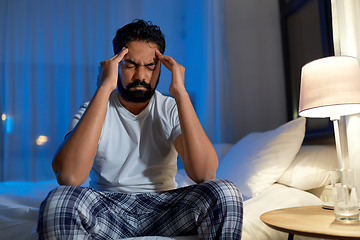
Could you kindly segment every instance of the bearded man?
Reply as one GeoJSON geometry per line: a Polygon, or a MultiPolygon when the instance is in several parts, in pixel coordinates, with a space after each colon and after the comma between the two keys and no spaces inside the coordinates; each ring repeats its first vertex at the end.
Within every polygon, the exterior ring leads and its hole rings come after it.
{"type": "Polygon", "coordinates": [[[184,68],[169,56],[163,55],[165,50],[165,39],[159,27],[143,20],[136,20],[118,30],[113,42],[115,56],[100,63],[97,90],[90,102],[84,104],[71,120],[69,131],[53,160],[52,166],[60,186],[50,192],[40,207],[38,230],[40,239],[114,239],[143,236],[175,236],[198,235],[200,239],[240,239],[242,224],[242,196],[234,184],[226,180],[215,179],[218,160],[214,147],[206,135],[197,117],[184,84],[184,68]],[[161,64],[165,66],[172,74],[169,92],[174,98],[165,96],[155,90],[159,80],[161,64]],[[197,184],[179,189],[175,181],[178,154],[180,156],[187,174],[197,184]],[[90,177],[89,187],[80,187],[90,177]]]}

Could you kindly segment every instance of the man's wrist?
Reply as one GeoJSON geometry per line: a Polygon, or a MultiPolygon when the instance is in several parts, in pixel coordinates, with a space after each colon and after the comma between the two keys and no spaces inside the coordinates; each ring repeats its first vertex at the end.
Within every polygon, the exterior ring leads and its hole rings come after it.
{"type": "Polygon", "coordinates": [[[99,86],[97,90],[99,93],[99,91],[107,94],[109,95],[117,88],[114,88],[103,84],[99,86]]]}
{"type": "Polygon", "coordinates": [[[189,98],[189,95],[186,89],[184,87],[183,89],[174,91],[172,93],[173,96],[176,101],[180,101],[185,98],[189,98]]]}

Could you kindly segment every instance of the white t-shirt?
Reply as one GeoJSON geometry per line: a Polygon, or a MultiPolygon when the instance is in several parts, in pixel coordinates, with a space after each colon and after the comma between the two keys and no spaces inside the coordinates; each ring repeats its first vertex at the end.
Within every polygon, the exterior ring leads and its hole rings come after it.
{"type": "MultiPolygon", "coordinates": [[[[92,169],[90,173],[90,187],[102,191],[129,192],[133,193],[163,191],[171,190],[177,187],[175,180],[175,176],[177,171],[177,152],[174,146],[174,141],[181,133],[176,103],[173,98],[164,96],[156,90],[147,107],[138,115],[133,114],[123,107],[117,97],[117,92],[115,89],[110,96],[105,119],[102,129],[97,151],[92,169]]],[[[85,103],[75,115],[71,121],[69,128],[69,132],[74,128],[86,109],[89,103],[85,103]]]]}

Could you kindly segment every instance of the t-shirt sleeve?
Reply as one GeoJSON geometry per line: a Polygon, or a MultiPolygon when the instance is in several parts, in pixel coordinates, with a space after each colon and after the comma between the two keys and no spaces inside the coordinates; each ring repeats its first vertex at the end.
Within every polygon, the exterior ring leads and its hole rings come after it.
{"type": "Polygon", "coordinates": [[[84,103],[74,115],[71,120],[69,124],[67,134],[66,132],[65,138],[67,137],[69,133],[71,133],[73,129],[74,129],[84,113],[89,104],[89,102],[85,102],[87,103],[84,103]]]}

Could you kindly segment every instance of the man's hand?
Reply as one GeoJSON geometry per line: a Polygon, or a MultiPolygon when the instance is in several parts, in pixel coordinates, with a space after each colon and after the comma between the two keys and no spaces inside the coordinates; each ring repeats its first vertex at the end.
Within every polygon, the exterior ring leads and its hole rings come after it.
{"type": "Polygon", "coordinates": [[[180,91],[185,91],[185,85],[184,81],[185,69],[182,65],[178,64],[173,58],[169,56],[163,55],[157,49],[156,54],[156,55],[161,63],[170,71],[172,72],[172,78],[171,83],[169,89],[169,93],[176,98],[176,97],[180,91]]]}
{"type": "Polygon", "coordinates": [[[118,76],[118,66],[120,62],[123,58],[128,52],[128,48],[123,48],[119,53],[115,55],[111,58],[107,60],[100,62],[98,79],[97,86],[97,87],[104,86],[108,87],[112,91],[116,88],[117,84],[118,76]]]}

